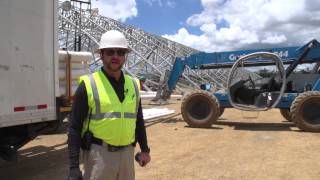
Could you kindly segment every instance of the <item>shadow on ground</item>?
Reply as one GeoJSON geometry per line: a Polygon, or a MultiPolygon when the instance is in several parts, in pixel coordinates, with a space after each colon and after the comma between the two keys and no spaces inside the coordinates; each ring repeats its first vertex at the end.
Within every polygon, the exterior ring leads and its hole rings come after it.
{"type": "Polygon", "coordinates": [[[252,122],[244,122],[226,121],[218,121],[214,124],[219,125],[223,125],[227,126],[234,127],[234,130],[239,130],[258,131],[292,131],[291,128],[291,127],[295,127],[294,123],[288,123],[290,122],[282,123],[270,123],[252,122]]]}
{"type": "Polygon", "coordinates": [[[184,121],[180,118],[182,117],[177,117],[182,114],[179,114],[181,113],[177,114],[166,116],[159,118],[153,119],[155,120],[150,120],[145,122],[145,126],[148,127],[155,125],[159,123],[173,123],[182,122],[184,121]]]}
{"type": "Polygon", "coordinates": [[[64,144],[60,144],[52,146],[37,146],[25,149],[19,151],[20,156],[18,162],[12,163],[4,162],[0,165],[0,169],[1,179],[6,180],[12,179],[13,180],[51,180],[66,179],[68,171],[68,159],[66,143],[62,143],[64,144]]]}

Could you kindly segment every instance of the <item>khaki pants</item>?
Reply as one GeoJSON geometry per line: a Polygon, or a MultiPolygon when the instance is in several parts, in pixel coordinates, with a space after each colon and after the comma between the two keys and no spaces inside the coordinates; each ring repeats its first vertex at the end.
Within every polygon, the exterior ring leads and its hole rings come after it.
{"type": "Polygon", "coordinates": [[[103,146],[92,144],[90,151],[85,151],[83,155],[84,155],[84,180],[135,180],[134,167],[134,146],[129,146],[125,148],[115,152],[109,152],[107,148],[103,146]]]}

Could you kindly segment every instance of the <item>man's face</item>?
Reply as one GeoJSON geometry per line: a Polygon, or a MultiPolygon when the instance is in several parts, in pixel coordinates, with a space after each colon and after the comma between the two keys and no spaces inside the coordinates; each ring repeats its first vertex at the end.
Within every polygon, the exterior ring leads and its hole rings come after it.
{"type": "Polygon", "coordinates": [[[106,49],[102,49],[100,54],[103,62],[104,67],[109,70],[113,72],[117,72],[117,71],[121,70],[122,67],[125,61],[127,53],[127,51],[126,49],[118,48],[110,48],[106,49]]]}

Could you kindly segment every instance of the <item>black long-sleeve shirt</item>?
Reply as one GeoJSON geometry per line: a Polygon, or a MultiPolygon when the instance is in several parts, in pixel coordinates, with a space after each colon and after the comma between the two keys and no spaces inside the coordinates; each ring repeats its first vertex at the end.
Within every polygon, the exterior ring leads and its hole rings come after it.
{"type": "MultiPolygon", "coordinates": [[[[79,167],[79,159],[81,140],[81,134],[83,123],[88,115],[89,108],[88,105],[88,99],[86,89],[84,82],[81,82],[78,87],[76,91],[71,114],[69,119],[68,140],[69,158],[70,164],[70,168],[75,168],[79,167]]],[[[141,100],[139,103],[137,117],[135,135],[136,133],[136,140],[139,144],[142,152],[148,152],[149,150],[147,142],[147,138],[146,133],[142,111],[141,100]]],[[[125,96],[124,93],[124,84],[125,80],[122,72],[119,81],[108,75],[102,68],[102,71],[108,79],[116,93],[120,101],[123,102],[125,96]]]]}

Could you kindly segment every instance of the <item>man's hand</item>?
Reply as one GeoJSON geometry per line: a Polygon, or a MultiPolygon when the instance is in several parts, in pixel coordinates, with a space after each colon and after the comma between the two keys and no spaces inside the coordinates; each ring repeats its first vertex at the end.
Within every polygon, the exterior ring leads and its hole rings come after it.
{"type": "Polygon", "coordinates": [[[149,154],[150,153],[145,152],[141,152],[140,154],[139,161],[139,165],[143,167],[147,165],[151,160],[151,158],[149,154]]]}
{"type": "Polygon", "coordinates": [[[69,175],[68,180],[83,180],[82,175],[82,174],[79,168],[71,168],[69,172],[69,175]]]}

